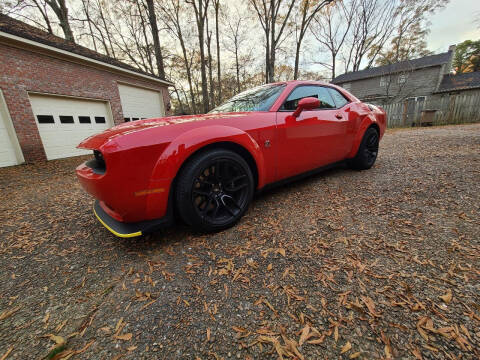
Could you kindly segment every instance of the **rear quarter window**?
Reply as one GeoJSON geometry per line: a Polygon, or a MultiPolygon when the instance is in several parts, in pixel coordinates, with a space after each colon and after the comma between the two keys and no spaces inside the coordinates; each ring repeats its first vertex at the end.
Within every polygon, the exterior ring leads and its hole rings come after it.
{"type": "Polygon", "coordinates": [[[330,93],[330,94],[334,101],[337,108],[340,108],[346,105],[349,101],[350,100],[346,99],[344,95],[342,94],[337,90],[332,88],[328,88],[328,90],[330,93]]]}

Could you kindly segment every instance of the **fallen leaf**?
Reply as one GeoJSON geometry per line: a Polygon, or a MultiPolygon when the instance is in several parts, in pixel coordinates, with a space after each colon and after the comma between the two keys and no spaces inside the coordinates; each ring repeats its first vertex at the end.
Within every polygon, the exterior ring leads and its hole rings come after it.
{"type": "Polygon", "coordinates": [[[75,354],[80,354],[86,351],[95,341],[96,340],[91,340],[91,341],[84,346],[84,347],[79,350],[75,351],[75,354]]]}
{"type": "Polygon", "coordinates": [[[211,337],[211,329],[209,328],[207,328],[206,333],[207,341],[210,341],[211,337]]]}
{"type": "Polygon", "coordinates": [[[120,328],[121,325],[123,321],[123,316],[117,323],[116,327],[115,328],[115,332],[117,332],[120,328]]]}
{"type": "Polygon", "coordinates": [[[74,351],[70,349],[62,350],[62,351],[57,353],[50,359],[53,360],[66,360],[70,359],[74,354],[75,356],[75,351],[74,351]]]}
{"type": "Polygon", "coordinates": [[[5,360],[13,350],[14,348],[12,345],[0,359],[1,360],[5,360]]]}
{"type": "Polygon", "coordinates": [[[308,338],[308,336],[310,332],[310,327],[311,326],[307,325],[302,329],[301,335],[299,341],[299,345],[301,346],[308,338]]]}
{"type": "Polygon", "coordinates": [[[114,335],[114,337],[115,339],[127,341],[131,340],[132,336],[132,333],[128,333],[126,334],[118,335],[114,335]]]}
{"type": "Polygon", "coordinates": [[[138,346],[131,346],[127,348],[128,351],[132,351],[136,349],[138,346]]]}
{"type": "Polygon", "coordinates": [[[362,296],[361,298],[363,302],[366,306],[367,307],[370,314],[375,317],[381,317],[380,314],[377,313],[375,309],[375,305],[373,300],[369,297],[366,297],[362,296]]]}
{"type": "Polygon", "coordinates": [[[267,271],[271,271],[273,269],[273,265],[270,263],[267,267],[267,271]]]}
{"type": "Polygon", "coordinates": [[[346,344],[345,342],[345,344],[342,348],[341,350],[341,354],[342,354],[350,350],[352,347],[351,343],[348,340],[346,344]]]}
{"type": "Polygon", "coordinates": [[[64,338],[63,337],[52,334],[49,334],[48,337],[58,345],[64,344],[66,342],[64,338]]]}
{"type": "Polygon", "coordinates": [[[279,252],[284,258],[286,255],[285,249],[281,248],[278,248],[277,250],[278,254],[279,252]]]}
{"type": "Polygon", "coordinates": [[[391,348],[387,343],[384,348],[385,354],[387,359],[391,359],[392,357],[391,348]]]}
{"type": "Polygon", "coordinates": [[[231,326],[233,327],[231,328],[237,332],[246,332],[248,331],[244,328],[235,326],[231,326]]]}
{"type": "Polygon", "coordinates": [[[48,322],[50,315],[50,313],[46,313],[45,317],[43,318],[42,322],[46,324],[48,322]]]}
{"type": "Polygon", "coordinates": [[[9,317],[15,313],[19,310],[20,310],[21,306],[17,306],[10,310],[6,310],[0,314],[0,320],[3,320],[9,317]]]}
{"type": "Polygon", "coordinates": [[[307,341],[308,344],[319,345],[317,344],[322,344],[324,340],[325,336],[323,334],[320,338],[307,341]]]}
{"type": "Polygon", "coordinates": [[[414,355],[417,360],[421,360],[423,359],[420,351],[418,348],[415,348],[411,350],[412,354],[414,355]]]}
{"type": "Polygon", "coordinates": [[[447,304],[449,304],[451,302],[453,295],[452,296],[452,291],[449,289],[448,289],[446,294],[439,297],[443,300],[441,301],[443,301],[447,304]]]}
{"type": "Polygon", "coordinates": [[[354,359],[360,356],[361,354],[361,352],[356,352],[354,353],[349,356],[349,359],[354,359]]]}

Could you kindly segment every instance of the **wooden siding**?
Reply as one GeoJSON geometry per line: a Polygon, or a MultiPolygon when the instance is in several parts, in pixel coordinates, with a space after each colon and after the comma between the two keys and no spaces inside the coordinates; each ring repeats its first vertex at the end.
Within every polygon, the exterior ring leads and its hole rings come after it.
{"type": "MultiPolygon", "coordinates": [[[[438,85],[439,80],[443,75],[443,66],[435,66],[399,74],[391,74],[390,79],[386,79],[387,85],[384,87],[380,86],[381,76],[363,79],[349,82],[350,86],[349,91],[360,99],[368,101],[369,99],[385,97],[391,98],[388,102],[394,102],[409,97],[423,96],[428,95],[435,91],[438,85]],[[404,75],[407,81],[403,84],[398,84],[399,75],[404,75]]],[[[374,103],[382,104],[387,103],[378,98],[374,103]]],[[[338,84],[342,86],[345,84],[338,84]]]]}
{"type": "Polygon", "coordinates": [[[419,125],[421,121],[426,119],[426,113],[431,110],[432,123],[434,125],[458,124],[465,123],[480,122],[480,90],[468,90],[456,93],[436,94],[426,97],[423,101],[421,98],[413,99],[407,99],[403,101],[381,106],[387,111],[388,127],[399,127],[419,125]]]}

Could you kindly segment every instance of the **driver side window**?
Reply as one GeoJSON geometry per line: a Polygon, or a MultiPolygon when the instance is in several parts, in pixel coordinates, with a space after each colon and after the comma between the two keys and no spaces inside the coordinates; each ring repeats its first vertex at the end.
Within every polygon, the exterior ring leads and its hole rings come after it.
{"type": "Polygon", "coordinates": [[[286,111],[293,111],[297,108],[299,100],[308,97],[312,97],[316,98],[320,100],[320,109],[331,109],[336,108],[335,103],[332,98],[327,88],[319,86],[314,86],[308,85],[306,86],[300,86],[294,89],[288,97],[280,109],[286,111]]]}

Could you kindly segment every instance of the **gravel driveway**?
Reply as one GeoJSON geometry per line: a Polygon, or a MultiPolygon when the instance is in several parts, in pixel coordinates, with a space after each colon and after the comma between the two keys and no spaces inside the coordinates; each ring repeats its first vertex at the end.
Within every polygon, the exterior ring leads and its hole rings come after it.
{"type": "Polygon", "coordinates": [[[325,358],[480,359],[480,125],[471,125],[387,131],[382,143],[379,157],[373,169],[359,173],[341,167],[259,195],[238,226],[214,235],[198,235],[182,225],[140,239],[118,239],[102,227],[92,216],[92,199],[80,189],[73,171],[82,158],[0,169],[0,359],[74,358],[79,359],[321,359],[325,358]]]}

